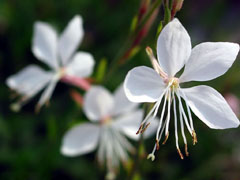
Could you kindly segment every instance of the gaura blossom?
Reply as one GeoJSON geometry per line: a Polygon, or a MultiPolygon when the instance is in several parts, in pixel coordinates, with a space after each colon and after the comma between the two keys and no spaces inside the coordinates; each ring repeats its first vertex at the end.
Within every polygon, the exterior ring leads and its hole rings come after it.
{"type": "Polygon", "coordinates": [[[44,89],[37,106],[38,109],[45,103],[49,100],[57,83],[60,79],[64,77],[83,78],[89,76],[92,72],[94,64],[94,60],[91,54],[81,51],[75,52],[78,46],[81,42],[84,34],[82,24],[82,19],[80,15],[76,15],[69,23],[63,32],[59,37],[56,32],[49,24],[42,22],[36,22],[34,25],[34,30],[32,46],[32,51],[36,58],[42,62],[48,65],[51,69],[50,71],[46,71],[36,65],[30,65],[25,68],[16,74],[9,77],[6,82],[8,86],[22,96],[22,97],[15,107],[19,108],[30,99],[34,96],[40,91],[44,89]]]}
{"type": "MultiPolygon", "coordinates": [[[[127,151],[131,152],[135,151],[133,147],[124,136],[125,135],[134,140],[136,140],[140,137],[135,134],[143,118],[143,111],[137,108],[138,103],[129,102],[124,93],[123,86],[120,86],[112,96],[109,91],[100,86],[92,86],[84,97],[83,109],[86,115],[92,123],[82,123],[69,130],[64,136],[61,149],[61,153],[67,156],[74,156],[86,154],[92,151],[98,147],[97,157],[101,165],[105,163],[109,172],[115,171],[118,166],[120,161],[125,162],[128,157],[127,151]]],[[[157,122],[155,121],[154,125],[150,128],[146,130],[146,137],[154,133],[157,127],[157,122]]]]}
{"type": "Polygon", "coordinates": [[[170,111],[172,104],[173,108],[175,130],[176,148],[182,160],[183,156],[180,150],[178,142],[178,125],[179,121],[182,136],[185,146],[185,153],[188,157],[187,142],[184,130],[184,122],[193,139],[193,144],[197,143],[197,137],[194,129],[191,111],[202,121],[211,128],[218,129],[234,128],[239,126],[239,121],[221,94],[209,86],[202,85],[189,88],[181,88],[180,84],[191,81],[208,81],[222,75],[230,68],[237,56],[239,49],[239,45],[234,43],[222,42],[207,42],[199,44],[192,49],[189,35],[178,19],[174,19],[164,27],[158,38],[157,45],[157,52],[158,62],[155,58],[150,48],[147,48],[147,52],[150,57],[154,70],[148,67],[143,66],[137,67],[129,71],[124,82],[124,88],[126,95],[131,102],[146,102],[155,103],[153,107],[142,123],[139,130],[149,125],[151,118],[149,118],[152,114],[155,117],[161,104],[163,104],[156,136],[156,142],[152,152],[149,156],[153,161],[155,150],[159,148],[159,144],[162,134],[165,129],[165,139],[163,142],[164,145],[169,135],[170,111]],[[175,75],[184,67],[184,71],[179,77],[175,75]],[[185,103],[187,113],[184,109],[183,99],[185,103]],[[167,112],[166,118],[164,118],[165,109],[167,112]]]}

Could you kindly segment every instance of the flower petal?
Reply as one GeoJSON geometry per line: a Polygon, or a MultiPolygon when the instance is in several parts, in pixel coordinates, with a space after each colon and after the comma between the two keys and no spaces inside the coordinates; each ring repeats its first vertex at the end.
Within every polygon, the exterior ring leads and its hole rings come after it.
{"type": "Polygon", "coordinates": [[[37,110],[39,110],[43,104],[44,104],[48,101],[49,101],[55,88],[57,83],[59,80],[59,78],[55,78],[55,76],[49,83],[48,85],[41,96],[39,101],[37,105],[37,110]]]}
{"type": "Polygon", "coordinates": [[[180,82],[197,81],[207,81],[215,78],[224,74],[232,65],[239,51],[239,45],[235,43],[219,42],[213,43],[215,42],[205,42],[207,43],[202,43],[193,48],[191,55],[187,63],[186,63],[184,71],[180,78],[180,82]]]}
{"type": "Polygon", "coordinates": [[[83,29],[82,24],[82,20],[81,16],[77,15],[69,22],[69,23],[65,29],[60,37],[59,42],[59,51],[63,66],[64,65],[66,65],[82,40],[84,32],[83,29]]]}
{"type": "MultiPolygon", "coordinates": [[[[143,110],[135,110],[137,111],[129,112],[129,113],[119,117],[113,122],[113,126],[117,129],[124,133],[124,134],[130,138],[135,140],[139,139],[140,136],[136,134],[142,122],[144,113],[143,110]]],[[[155,131],[156,133],[157,126],[158,124],[156,119],[153,119],[151,122],[150,126],[148,127],[144,133],[144,137],[148,137],[154,133],[155,131]]]]}
{"type": "Polygon", "coordinates": [[[96,147],[97,146],[100,132],[100,127],[96,125],[88,123],[84,123],[74,127],[71,129],[64,135],[62,144],[61,149],[61,153],[67,156],[75,156],[85,154],[90,152],[94,150],[96,147]]]}
{"type": "Polygon", "coordinates": [[[130,101],[135,102],[156,102],[157,100],[161,95],[164,90],[165,86],[163,80],[157,72],[152,69],[145,66],[141,66],[139,67],[133,68],[133,69],[129,71],[125,79],[124,84],[124,90],[127,97],[130,101]]]}
{"type": "Polygon", "coordinates": [[[30,65],[28,66],[16,74],[9,77],[6,81],[7,85],[18,93],[25,96],[29,97],[33,96],[45,87],[46,85],[51,79],[53,75],[53,73],[44,71],[39,67],[35,65],[30,65]]]}
{"type": "Polygon", "coordinates": [[[230,107],[222,96],[222,95],[212,88],[208,86],[205,86],[201,85],[203,86],[198,86],[190,88],[182,89],[181,90],[181,95],[184,99],[183,92],[186,96],[188,101],[189,106],[198,118],[211,128],[216,129],[222,129],[238,127],[239,125],[239,121],[238,119],[230,107]]]}
{"type": "Polygon", "coordinates": [[[67,65],[66,71],[67,75],[78,77],[82,78],[90,76],[92,73],[94,65],[95,64],[93,56],[91,54],[84,52],[79,52],[75,54],[72,61],[67,65]]]}
{"type": "Polygon", "coordinates": [[[182,68],[189,57],[191,52],[191,41],[189,36],[187,32],[178,19],[174,18],[176,19],[173,20],[164,27],[158,38],[157,45],[157,53],[159,64],[168,75],[170,77],[172,77],[182,68]]]}
{"type": "Polygon", "coordinates": [[[86,94],[84,98],[84,102],[83,109],[86,115],[89,119],[93,121],[97,121],[107,117],[112,114],[112,111],[114,104],[113,98],[109,91],[108,91],[104,88],[100,86],[92,86],[91,88],[86,94]]]}
{"type": "Polygon", "coordinates": [[[113,114],[114,116],[131,111],[136,108],[139,104],[137,103],[130,102],[126,96],[124,90],[122,83],[116,90],[114,93],[114,105],[113,114]]]}
{"type": "Polygon", "coordinates": [[[57,61],[57,34],[55,31],[49,24],[41,22],[36,22],[34,25],[34,29],[32,51],[37,58],[48,65],[54,69],[57,69],[59,65],[57,61]]]}

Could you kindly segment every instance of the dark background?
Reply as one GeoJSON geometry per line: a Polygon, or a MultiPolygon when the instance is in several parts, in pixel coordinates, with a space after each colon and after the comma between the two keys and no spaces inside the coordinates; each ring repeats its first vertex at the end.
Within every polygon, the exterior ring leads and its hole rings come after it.
{"type": "MultiPolygon", "coordinates": [[[[0,0],[0,179],[22,179],[27,180],[58,179],[103,179],[105,174],[104,169],[98,166],[94,153],[74,158],[63,157],[60,153],[61,140],[64,134],[73,124],[87,120],[79,106],[70,98],[69,91],[75,88],[59,82],[51,100],[51,106],[43,108],[37,115],[34,111],[34,107],[37,102],[39,95],[33,99],[17,113],[12,112],[9,107],[13,101],[10,97],[11,93],[5,83],[6,78],[30,64],[37,64],[44,68],[48,68],[32,56],[31,45],[34,21],[38,20],[50,22],[60,33],[75,14],[81,14],[84,20],[85,37],[79,49],[92,53],[96,61],[96,70],[101,59],[106,58],[109,66],[111,61],[116,55],[126,39],[133,16],[138,12],[139,0],[23,0],[0,0]]],[[[233,180],[240,179],[240,135],[239,128],[226,130],[211,130],[194,116],[194,123],[199,142],[195,147],[191,143],[191,137],[187,134],[190,156],[184,160],[180,159],[175,149],[175,140],[173,134],[169,139],[166,145],[159,150],[156,155],[156,160],[152,162],[144,158],[140,164],[139,175],[136,179],[177,179],[186,180],[190,179],[233,180]]],[[[193,46],[206,41],[223,41],[240,43],[240,1],[236,0],[189,1],[185,0],[182,10],[176,15],[188,31],[192,39],[193,46]]],[[[158,23],[164,18],[160,12],[149,33],[142,43],[142,50],[126,64],[111,75],[106,87],[113,90],[123,81],[128,70],[137,65],[151,65],[143,49],[148,45],[154,49],[158,23]]],[[[223,76],[209,82],[201,83],[212,86],[223,94],[231,93],[240,98],[240,56],[228,72],[223,76]]],[[[151,151],[154,143],[154,137],[144,142],[147,153],[151,151]]],[[[118,179],[125,179],[126,171],[122,168],[118,179]]],[[[191,87],[200,83],[192,83],[191,87]]]]}

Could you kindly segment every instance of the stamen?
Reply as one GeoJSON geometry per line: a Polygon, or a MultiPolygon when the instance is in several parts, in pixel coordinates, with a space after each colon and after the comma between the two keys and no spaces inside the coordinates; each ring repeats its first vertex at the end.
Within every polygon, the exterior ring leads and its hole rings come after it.
{"type": "Polygon", "coordinates": [[[186,156],[190,156],[189,155],[187,144],[185,144],[185,152],[186,156]]]}
{"type": "Polygon", "coordinates": [[[181,159],[183,160],[184,158],[183,154],[182,154],[180,149],[178,147],[177,151],[181,159]]]}
{"type": "Polygon", "coordinates": [[[193,145],[194,145],[198,142],[196,132],[195,134],[195,130],[193,130],[192,133],[193,141],[193,145]]]}
{"type": "Polygon", "coordinates": [[[167,141],[169,136],[169,132],[167,132],[167,133],[164,140],[162,144],[163,144],[164,146],[167,141]]]}
{"type": "Polygon", "coordinates": [[[144,127],[145,128],[140,131],[141,134],[145,132],[145,131],[148,127],[150,124],[150,122],[144,127]]]}
{"type": "Polygon", "coordinates": [[[159,134],[162,124],[164,114],[165,110],[166,104],[167,95],[165,94],[164,102],[163,107],[161,114],[161,115],[158,127],[156,135],[156,139],[158,140],[159,138],[159,134]]]}
{"type": "Polygon", "coordinates": [[[159,142],[156,138],[156,149],[159,150],[160,146],[159,147],[159,142]]]}
{"type": "Polygon", "coordinates": [[[173,108],[174,112],[174,119],[175,133],[176,147],[179,153],[181,158],[184,157],[180,155],[182,155],[179,148],[178,139],[178,132],[177,128],[178,130],[177,122],[176,107],[176,102],[174,95],[174,92],[172,92],[172,96],[174,97],[173,99],[173,103],[174,109],[173,108]]]}
{"type": "Polygon", "coordinates": [[[176,92],[177,98],[178,96],[179,106],[179,110],[183,116],[184,118],[185,123],[190,134],[192,135],[192,130],[189,125],[186,114],[185,114],[182,104],[181,99],[178,92],[176,92]]]}
{"type": "Polygon", "coordinates": [[[141,131],[142,131],[143,124],[141,124],[137,132],[136,131],[137,136],[140,132],[141,131]]]}
{"type": "Polygon", "coordinates": [[[181,91],[181,93],[182,93],[186,103],[188,114],[190,121],[191,129],[194,130],[193,122],[191,113],[190,108],[188,102],[188,100],[184,92],[185,91],[181,91]]]}
{"type": "Polygon", "coordinates": [[[169,91],[168,98],[169,96],[168,107],[167,120],[166,128],[165,131],[165,135],[168,136],[169,132],[169,128],[170,118],[170,114],[171,100],[171,94],[169,91]]]}

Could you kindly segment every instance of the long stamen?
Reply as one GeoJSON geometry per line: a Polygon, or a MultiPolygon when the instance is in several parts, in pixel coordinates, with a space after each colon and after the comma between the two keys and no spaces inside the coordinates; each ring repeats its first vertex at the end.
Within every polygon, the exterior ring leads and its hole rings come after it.
{"type": "Polygon", "coordinates": [[[194,130],[193,122],[191,113],[190,108],[188,102],[188,100],[184,92],[185,91],[182,91],[180,90],[183,95],[184,98],[186,103],[188,113],[190,121],[191,129],[194,130]]]}
{"type": "Polygon", "coordinates": [[[188,102],[188,100],[184,92],[185,91],[181,91],[181,93],[182,93],[186,103],[188,114],[190,121],[191,128],[192,130],[193,144],[194,146],[198,141],[197,140],[197,136],[195,130],[194,129],[193,122],[190,109],[188,102]]]}
{"type": "Polygon", "coordinates": [[[192,135],[192,130],[189,125],[186,114],[185,114],[181,100],[180,96],[179,96],[178,92],[176,92],[177,98],[178,96],[179,106],[179,110],[182,114],[184,118],[185,123],[190,134],[192,135]]]}
{"type": "Polygon", "coordinates": [[[156,135],[156,139],[158,142],[159,136],[159,134],[162,124],[164,114],[166,105],[167,95],[165,94],[164,102],[163,107],[161,114],[161,115],[158,127],[156,135]]]}
{"type": "Polygon", "coordinates": [[[173,107],[174,115],[174,119],[175,133],[176,147],[178,152],[181,159],[185,159],[184,158],[179,147],[178,140],[178,132],[177,128],[178,130],[177,121],[176,106],[176,101],[174,96],[174,92],[172,92],[173,99],[173,103],[174,109],[173,107]]]}
{"type": "Polygon", "coordinates": [[[167,118],[167,122],[165,132],[166,140],[164,142],[167,140],[169,133],[169,129],[170,117],[170,113],[171,99],[171,94],[169,91],[168,95],[168,99],[169,97],[168,102],[168,109],[167,118]]]}
{"type": "Polygon", "coordinates": [[[190,156],[189,155],[187,147],[187,142],[184,130],[183,121],[182,113],[179,109],[180,123],[181,127],[181,131],[183,139],[185,146],[185,152],[186,156],[190,156]]]}

